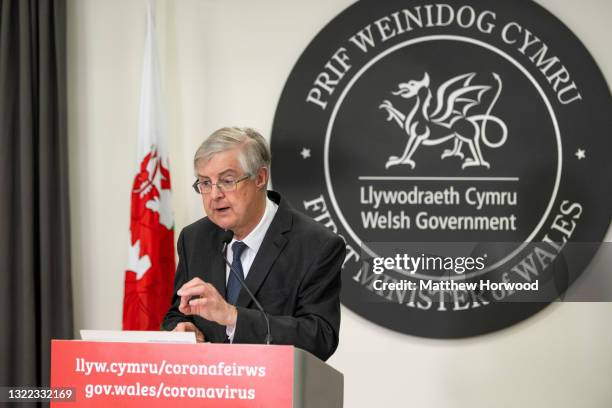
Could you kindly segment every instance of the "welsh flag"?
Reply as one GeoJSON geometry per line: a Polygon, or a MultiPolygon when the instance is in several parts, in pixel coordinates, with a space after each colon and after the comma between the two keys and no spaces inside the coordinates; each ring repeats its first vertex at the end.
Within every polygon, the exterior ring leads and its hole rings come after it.
{"type": "Polygon", "coordinates": [[[125,278],[123,314],[123,330],[159,330],[164,315],[169,307],[173,286],[173,280],[175,269],[173,215],[171,205],[171,185],[167,150],[164,142],[165,132],[164,116],[162,111],[159,60],[155,31],[155,24],[152,5],[149,1],[147,16],[147,24],[140,101],[139,130],[137,157],[138,168],[134,177],[131,195],[131,209],[129,258],[125,278]]]}

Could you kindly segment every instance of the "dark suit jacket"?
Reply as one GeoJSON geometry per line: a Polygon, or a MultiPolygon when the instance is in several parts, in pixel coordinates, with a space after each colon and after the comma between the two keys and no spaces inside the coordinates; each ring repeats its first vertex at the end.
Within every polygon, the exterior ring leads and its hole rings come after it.
{"type": "MultiPolygon", "coordinates": [[[[272,344],[290,344],[310,352],[323,360],[330,357],[338,346],[340,314],[341,267],[345,257],[345,243],[340,237],[308,217],[294,210],[278,193],[269,191],[267,196],[279,205],[276,213],[249,271],[245,282],[269,315],[272,344]]],[[[226,287],[226,273],[225,264],[221,254],[223,230],[206,217],[182,229],[177,246],[179,258],[175,279],[175,289],[171,307],[165,317],[162,328],[172,330],[178,322],[191,321],[202,331],[207,342],[224,342],[226,338],[226,327],[196,316],[187,316],[178,311],[180,299],[175,292],[184,284],[196,276],[214,285],[221,295],[225,297],[226,287]]],[[[238,315],[233,342],[238,343],[263,343],[266,336],[266,325],[261,313],[256,309],[245,290],[241,290],[237,303],[238,315]]]]}

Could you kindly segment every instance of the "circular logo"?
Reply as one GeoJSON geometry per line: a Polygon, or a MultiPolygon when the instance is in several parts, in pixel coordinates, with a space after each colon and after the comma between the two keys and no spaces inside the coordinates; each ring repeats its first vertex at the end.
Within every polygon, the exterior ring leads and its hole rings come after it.
{"type": "Polygon", "coordinates": [[[467,1],[459,5],[391,0],[382,2],[358,2],[339,15],[320,32],[303,53],[287,81],[276,112],[271,141],[274,160],[273,183],[296,207],[346,238],[348,254],[343,267],[342,303],[365,318],[394,330],[427,337],[463,337],[500,329],[532,315],[564,292],[591,259],[611,220],[612,170],[607,160],[612,144],[606,134],[612,126],[610,91],[598,68],[579,40],[556,18],[534,3],[467,1]],[[578,251],[567,251],[575,242],[592,244],[578,251]],[[437,266],[428,268],[429,259],[439,259],[437,266]]]}

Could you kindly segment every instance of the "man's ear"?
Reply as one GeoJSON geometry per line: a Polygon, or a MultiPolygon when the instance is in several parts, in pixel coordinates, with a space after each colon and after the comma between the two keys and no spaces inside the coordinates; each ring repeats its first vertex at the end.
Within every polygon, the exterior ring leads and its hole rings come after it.
{"type": "Polygon", "coordinates": [[[261,167],[258,171],[257,176],[255,180],[257,188],[260,189],[266,189],[268,183],[269,177],[269,169],[266,167],[261,167]]]}

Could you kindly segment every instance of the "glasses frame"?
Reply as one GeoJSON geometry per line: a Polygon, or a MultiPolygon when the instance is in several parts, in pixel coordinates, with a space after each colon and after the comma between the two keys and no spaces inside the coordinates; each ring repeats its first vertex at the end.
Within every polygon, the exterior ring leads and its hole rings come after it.
{"type": "Polygon", "coordinates": [[[199,185],[204,182],[197,179],[192,185],[192,186],[197,194],[201,195],[205,195],[210,194],[215,186],[216,186],[218,190],[224,193],[229,192],[236,191],[238,183],[239,183],[252,177],[250,174],[246,174],[233,182],[232,187],[228,189],[223,188],[219,185],[220,181],[217,181],[217,183],[211,183],[211,191],[207,192],[200,191],[199,185]]]}

